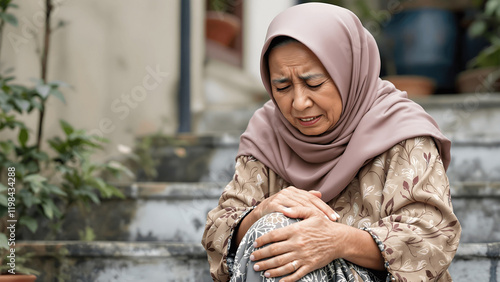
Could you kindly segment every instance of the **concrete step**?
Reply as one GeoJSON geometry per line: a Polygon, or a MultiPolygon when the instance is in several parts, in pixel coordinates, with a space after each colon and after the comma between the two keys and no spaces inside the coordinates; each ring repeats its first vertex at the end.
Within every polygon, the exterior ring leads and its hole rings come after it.
{"type": "Polygon", "coordinates": [[[444,133],[454,141],[467,141],[471,139],[476,139],[488,141],[496,141],[500,140],[500,93],[477,93],[473,94],[436,95],[414,100],[419,104],[434,118],[444,133]]]}
{"type": "Polygon", "coordinates": [[[30,268],[37,270],[41,273],[36,281],[67,281],[90,282],[109,282],[113,281],[126,282],[156,281],[187,282],[207,282],[212,281],[210,274],[205,251],[200,244],[167,243],[151,242],[116,242],[42,241],[30,241],[17,244],[16,254],[30,253],[34,255],[30,260],[28,264],[30,268]]]}
{"type": "MultiPolygon", "coordinates": [[[[125,193],[126,199],[113,199],[103,200],[100,205],[92,205],[88,211],[82,211],[75,207],[71,208],[68,212],[62,226],[62,233],[51,239],[64,240],[81,240],[79,234],[87,224],[92,229],[95,235],[95,240],[122,241],[155,241],[191,243],[200,243],[205,226],[207,213],[216,206],[224,185],[215,183],[137,183],[132,185],[119,188],[125,193]]],[[[47,240],[46,235],[51,231],[47,220],[39,219],[40,228],[35,235],[26,231],[22,232],[22,239],[29,240],[47,240]]]]}
{"type": "Polygon", "coordinates": [[[460,182],[456,183],[450,183],[453,208],[462,226],[461,243],[475,243],[500,242],[500,182],[460,182]]]}
{"type": "MultiPolygon", "coordinates": [[[[30,252],[35,255],[29,263],[30,267],[42,272],[37,281],[56,281],[58,277],[65,281],[93,282],[128,281],[197,281],[212,281],[209,273],[205,250],[198,244],[185,244],[150,242],[88,242],[42,242],[36,241],[19,244],[15,253],[30,252]]],[[[500,254],[500,242],[484,244],[461,244],[456,256],[449,269],[454,281],[498,281],[500,254]]]]}
{"type": "MultiPolygon", "coordinates": [[[[216,206],[225,183],[138,183],[121,188],[127,199],[104,200],[101,205],[91,207],[90,212],[82,213],[77,209],[71,209],[63,225],[64,232],[58,235],[57,240],[80,240],[79,233],[86,224],[92,228],[97,240],[112,241],[154,241],[193,243],[200,243],[202,236],[208,211],[216,206]]],[[[452,201],[454,206],[454,210],[462,225],[462,242],[469,243],[500,242],[500,182],[457,182],[451,184],[452,201]]],[[[49,229],[40,221],[41,228],[37,234],[24,233],[22,238],[30,240],[42,240],[49,229]]]]}
{"type": "Polygon", "coordinates": [[[500,242],[493,242],[495,243],[469,244],[461,244],[458,249],[457,253],[449,269],[453,279],[453,281],[458,282],[483,281],[489,281],[493,282],[500,281],[500,242]]]}

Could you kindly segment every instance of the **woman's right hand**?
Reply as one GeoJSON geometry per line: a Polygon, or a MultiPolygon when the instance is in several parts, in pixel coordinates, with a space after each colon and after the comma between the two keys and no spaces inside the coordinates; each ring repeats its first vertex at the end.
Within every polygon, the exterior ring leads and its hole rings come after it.
{"type": "Polygon", "coordinates": [[[317,213],[319,215],[324,216],[333,221],[337,221],[340,217],[336,212],[321,199],[321,193],[318,191],[307,191],[290,186],[262,201],[254,210],[257,219],[274,212],[281,212],[286,208],[303,207],[311,209],[313,213],[317,213]]]}
{"type": "Polygon", "coordinates": [[[304,207],[309,208],[311,212],[320,216],[324,216],[330,220],[337,221],[340,217],[336,212],[321,199],[321,193],[317,191],[307,191],[290,186],[265,199],[259,204],[245,217],[243,219],[239,226],[236,236],[236,247],[239,245],[243,237],[250,227],[259,219],[267,214],[275,212],[283,212],[283,208],[304,207]]]}

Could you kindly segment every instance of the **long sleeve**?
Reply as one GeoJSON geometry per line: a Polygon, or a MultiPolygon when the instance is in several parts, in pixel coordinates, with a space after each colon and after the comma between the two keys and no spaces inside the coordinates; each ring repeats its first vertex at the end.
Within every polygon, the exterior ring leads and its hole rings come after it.
{"type": "Polygon", "coordinates": [[[228,254],[233,234],[240,221],[252,208],[260,203],[264,198],[269,196],[271,185],[271,190],[279,189],[275,184],[281,182],[281,179],[277,179],[273,173],[269,176],[269,169],[260,162],[249,156],[243,156],[236,159],[235,172],[233,179],[225,188],[219,200],[218,206],[209,212],[207,216],[207,221],[202,241],[203,245],[207,251],[211,274],[214,281],[226,281],[229,279],[228,258],[228,254]]]}
{"type": "Polygon", "coordinates": [[[376,235],[383,245],[382,252],[388,271],[399,281],[451,281],[447,269],[457,250],[461,231],[460,225],[453,211],[451,202],[449,184],[444,168],[432,138],[416,138],[402,142],[386,153],[374,160],[371,168],[365,169],[360,172],[361,194],[364,206],[372,205],[373,212],[381,217],[369,225],[370,232],[376,235]],[[377,193],[365,183],[384,182],[382,192],[377,193]]]}

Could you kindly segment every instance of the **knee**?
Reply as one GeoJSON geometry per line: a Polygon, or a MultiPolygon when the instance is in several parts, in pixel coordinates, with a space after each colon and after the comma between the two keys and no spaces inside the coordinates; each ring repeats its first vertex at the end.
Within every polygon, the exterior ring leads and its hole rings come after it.
{"type": "Polygon", "coordinates": [[[275,212],[266,215],[260,218],[254,225],[257,229],[265,229],[266,233],[272,230],[284,227],[300,221],[299,219],[290,218],[279,212],[275,212]]]}

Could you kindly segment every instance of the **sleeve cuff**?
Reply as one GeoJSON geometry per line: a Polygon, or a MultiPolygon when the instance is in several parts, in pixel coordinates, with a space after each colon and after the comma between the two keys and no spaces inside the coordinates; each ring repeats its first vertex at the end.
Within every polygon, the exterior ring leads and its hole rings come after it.
{"type": "Polygon", "coordinates": [[[387,280],[387,282],[394,281],[395,281],[395,279],[392,275],[389,270],[389,263],[386,259],[384,255],[385,247],[383,243],[375,233],[369,228],[365,227],[361,227],[360,229],[365,231],[369,233],[372,237],[377,245],[381,253],[384,260],[384,266],[387,272],[386,282],[387,280]]]}
{"type": "Polygon", "coordinates": [[[230,233],[228,240],[227,251],[228,254],[226,258],[226,262],[228,269],[230,277],[232,276],[233,272],[234,259],[235,259],[237,249],[232,248],[232,241],[235,231],[237,231],[241,222],[256,206],[254,206],[247,208],[246,211],[241,214],[236,220],[230,233]]]}

